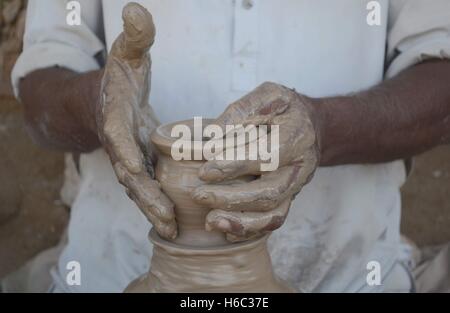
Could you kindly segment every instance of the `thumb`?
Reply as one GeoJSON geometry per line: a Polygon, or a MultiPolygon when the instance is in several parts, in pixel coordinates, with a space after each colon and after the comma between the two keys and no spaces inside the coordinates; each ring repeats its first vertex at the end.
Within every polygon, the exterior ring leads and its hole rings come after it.
{"type": "Polygon", "coordinates": [[[121,41],[119,45],[120,53],[123,58],[127,60],[132,60],[141,59],[149,50],[154,41],[155,35],[155,28],[152,17],[148,10],[136,3],[132,2],[124,7],[122,15],[124,31],[120,37],[121,41]]]}

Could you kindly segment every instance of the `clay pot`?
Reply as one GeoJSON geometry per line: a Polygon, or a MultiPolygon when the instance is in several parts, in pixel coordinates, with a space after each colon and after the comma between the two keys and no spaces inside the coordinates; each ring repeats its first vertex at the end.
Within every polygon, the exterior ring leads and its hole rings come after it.
{"type": "MultiPolygon", "coordinates": [[[[193,189],[205,183],[198,178],[198,170],[204,163],[203,159],[198,161],[194,160],[195,155],[202,157],[201,150],[207,139],[198,141],[192,140],[189,144],[182,147],[191,147],[191,161],[182,160],[176,162],[171,155],[171,151],[172,145],[179,139],[171,137],[171,132],[174,125],[187,125],[191,130],[193,136],[193,120],[189,120],[165,125],[158,128],[153,132],[151,138],[152,142],[160,152],[155,170],[156,179],[160,182],[162,190],[175,203],[175,212],[178,228],[178,235],[174,242],[181,245],[199,247],[225,245],[229,244],[222,232],[207,232],[205,229],[205,223],[206,215],[210,212],[210,208],[199,205],[193,201],[191,196],[193,189]]],[[[251,181],[254,177],[248,176],[224,183],[222,184],[236,184],[251,181]]],[[[207,120],[202,122],[203,126],[208,125],[209,121],[207,120]]]]}
{"type": "Polygon", "coordinates": [[[131,283],[124,292],[139,293],[182,292],[194,293],[199,292],[203,293],[214,292],[294,292],[291,288],[277,278],[273,273],[271,261],[267,248],[267,236],[247,242],[222,246],[202,248],[185,247],[161,239],[153,229],[150,234],[150,239],[154,246],[150,269],[149,273],[131,283]]]}
{"type": "MultiPolygon", "coordinates": [[[[193,121],[189,120],[161,126],[154,131],[151,137],[152,142],[160,152],[155,170],[156,178],[160,182],[162,190],[175,203],[175,212],[178,228],[178,236],[172,243],[161,238],[153,230],[149,236],[154,246],[150,272],[129,285],[125,292],[288,292],[292,290],[278,280],[273,274],[270,256],[267,249],[267,236],[243,243],[234,244],[227,241],[224,234],[220,232],[209,232],[205,230],[205,218],[211,209],[197,204],[190,198],[193,189],[205,183],[198,178],[198,170],[205,161],[175,161],[171,155],[172,144],[178,139],[171,137],[171,132],[174,125],[186,125],[193,131],[193,121]]],[[[191,157],[201,149],[206,140],[195,141],[191,138],[191,157]]],[[[255,177],[247,176],[225,184],[236,184],[250,181],[255,177]]],[[[203,126],[207,125],[209,121],[203,120],[203,126]]]]}

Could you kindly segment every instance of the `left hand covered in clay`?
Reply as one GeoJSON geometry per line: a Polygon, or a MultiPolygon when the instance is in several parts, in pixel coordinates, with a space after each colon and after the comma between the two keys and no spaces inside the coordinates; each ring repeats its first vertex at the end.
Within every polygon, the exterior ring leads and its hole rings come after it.
{"type": "Polygon", "coordinates": [[[272,83],[264,83],[247,95],[230,105],[214,123],[223,127],[227,125],[279,125],[279,165],[276,170],[268,172],[261,172],[261,160],[214,160],[206,162],[200,169],[199,174],[200,178],[208,183],[195,189],[192,195],[194,200],[213,209],[208,215],[205,226],[207,230],[216,230],[226,233],[228,240],[234,242],[247,240],[277,229],[284,223],[293,199],[306,183],[310,181],[319,162],[318,122],[314,115],[310,99],[278,84],[272,83]],[[258,175],[257,179],[245,184],[220,185],[216,183],[245,175],[258,175]]]}
{"type": "Polygon", "coordinates": [[[155,36],[155,28],[151,14],[143,7],[136,3],[128,3],[123,10],[124,30],[114,42],[104,70],[101,91],[102,96],[96,110],[98,133],[104,148],[108,154],[119,182],[125,187],[128,195],[137,205],[163,238],[172,239],[177,236],[177,227],[172,202],[161,190],[159,183],[153,177],[153,162],[156,158],[156,150],[149,144],[148,136],[157,125],[148,100],[150,91],[151,61],[149,50],[153,44],[155,36]]]}

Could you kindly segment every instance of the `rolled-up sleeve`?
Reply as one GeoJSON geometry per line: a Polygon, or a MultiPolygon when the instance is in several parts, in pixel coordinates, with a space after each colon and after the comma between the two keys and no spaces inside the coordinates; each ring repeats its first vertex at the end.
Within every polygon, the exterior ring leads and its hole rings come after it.
{"type": "Polygon", "coordinates": [[[405,69],[424,60],[435,58],[446,59],[450,58],[450,0],[390,0],[387,58],[388,64],[386,74],[387,78],[394,76],[405,69]]]}
{"type": "Polygon", "coordinates": [[[36,70],[54,66],[60,66],[78,72],[84,72],[100,68],[96,56],[104,51],[101,0],[79,0],[81,7],[81,25],[70,25],[65,21],[69,11],[66,6],[69,1],[59,0],[29,0],[28,3],[23,47],[23,51],[19,57],[12,71],[11,78],[15,95],[18,96],[18,87],[20,79],[24,77],[31,72],[36,70]]]}

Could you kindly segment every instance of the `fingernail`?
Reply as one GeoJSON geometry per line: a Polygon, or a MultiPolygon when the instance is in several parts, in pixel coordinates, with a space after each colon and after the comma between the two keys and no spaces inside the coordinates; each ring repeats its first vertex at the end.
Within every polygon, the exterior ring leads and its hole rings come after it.
{"type": "Polygon", "coordinates": [[[134,174],[141,172],[142,166],[142,165],[140,161],[141,160],[129,158],[131,159],[124,160],[125,167],[131,172],[134,174]]]}
{"type": "Polygon", "coordinates": [[[192,197],[194,201],[196,201],[206,205],[210,205],[214,203],[215,201],[215,197],[212,193],[203,191],[195,191],[192,197]]]}
{"type": "Polygon", "coordinates": [[[231,229],[231,223],[226,219],[219,219],[217,223],[217,227],[222,230],[225,231],[230,231],[231,229]]]}
{"type": "Polygon", "coordinates": [[[212,168],[205,171],[206,170],[204,170],[200,172],[200,176],[202,179],[211,181],[220,180],[223,176],[223,172],[220,170],[216,168],[212,168]]]}
{"type": "Polygon", "coordinates": [[[160,226],[159,229],[160,235],[165,238],[170,240],[174,240],[177,236],[178,232],[177,231],[177,226],[175,222],[168,222],[170,223],[165,223],[160,226]]]}

